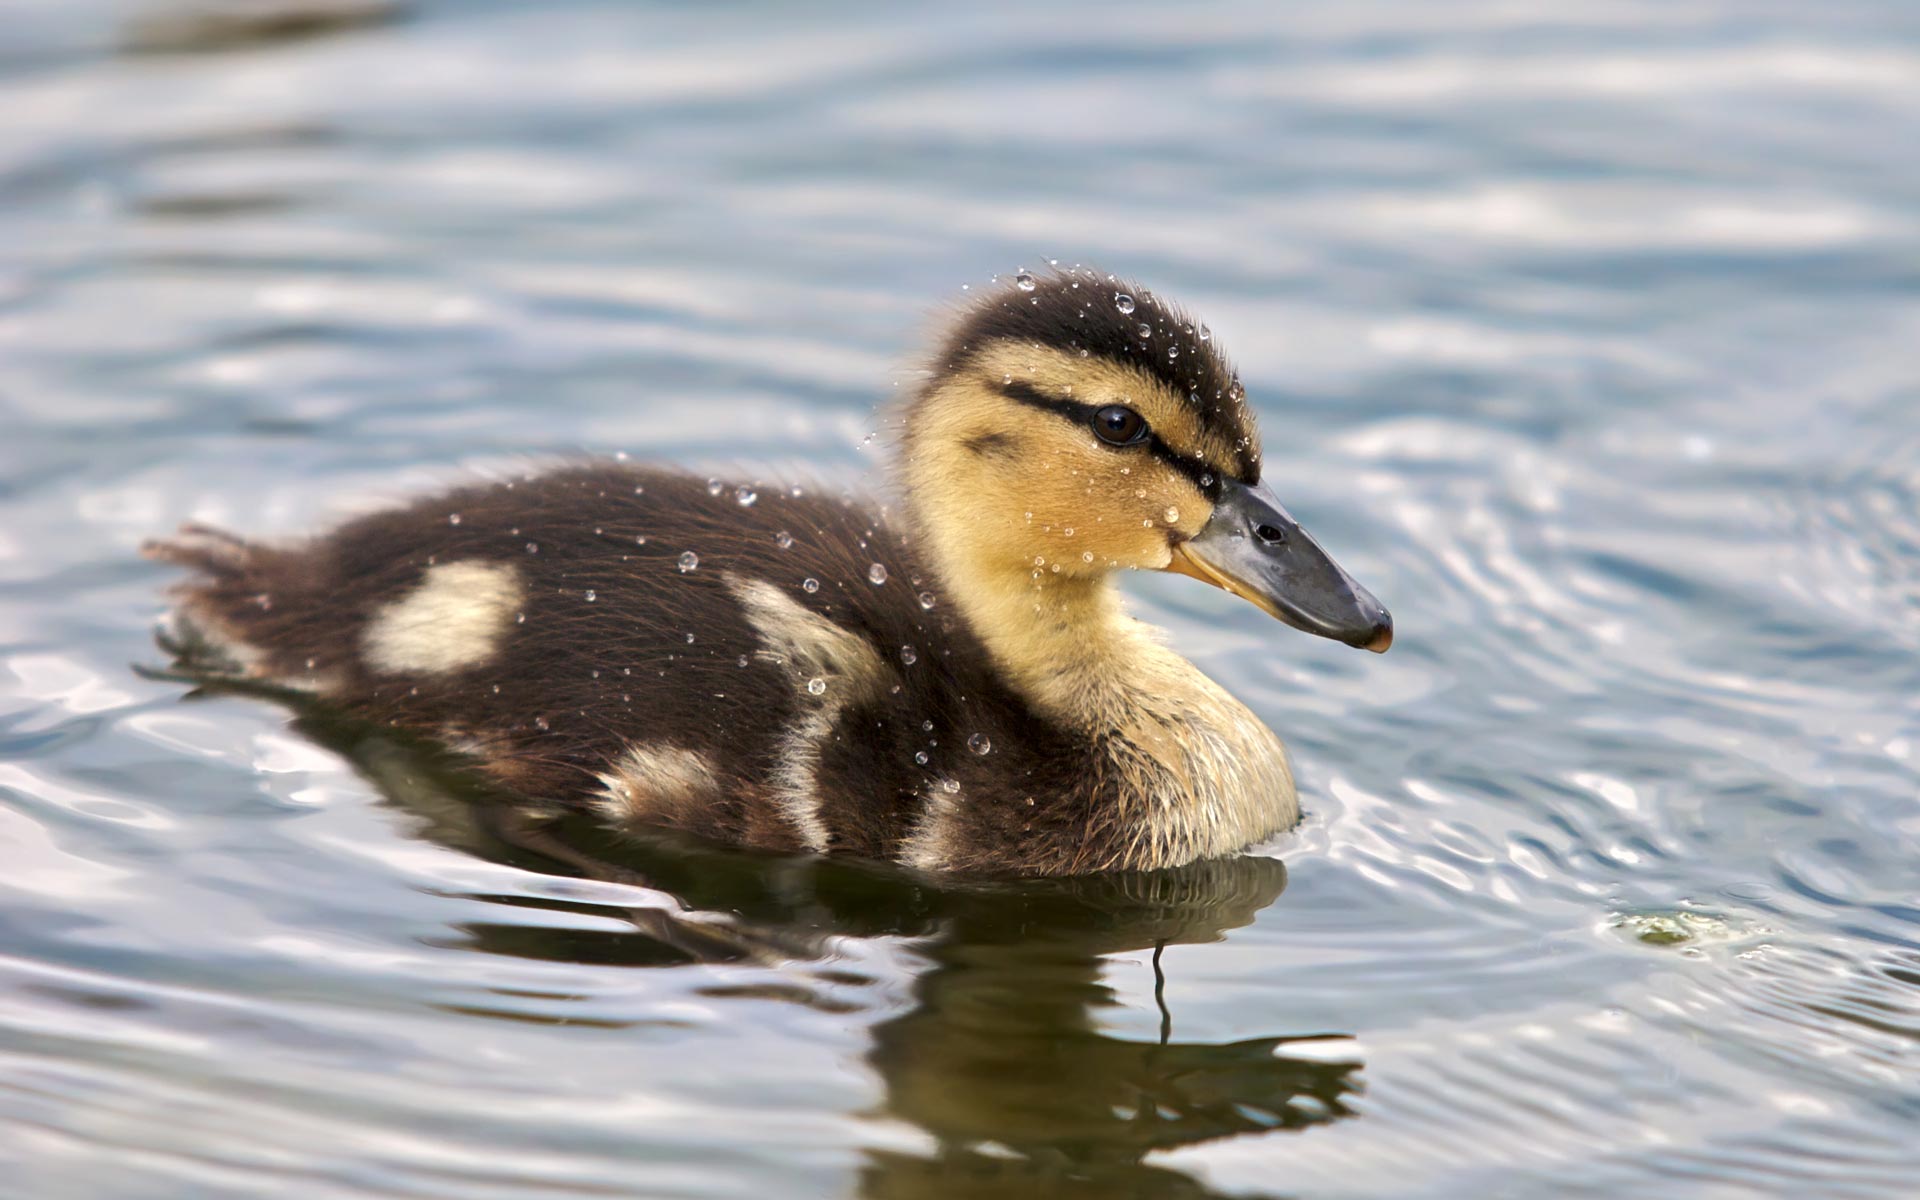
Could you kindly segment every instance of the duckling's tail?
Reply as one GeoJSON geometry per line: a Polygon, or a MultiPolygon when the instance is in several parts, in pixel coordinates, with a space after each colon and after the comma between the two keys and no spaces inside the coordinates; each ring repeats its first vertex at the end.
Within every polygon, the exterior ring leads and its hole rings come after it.
{"type": "Polygon", "coordinates": [[[147,558],[184,567],[199,575],[173,589],[179,601],[157,624],[154,636],[158,645],[175,659],[176,669],[188,676],[207,679],[264,680],[278,674],[266,667],[268,641],[263,619],[271,613],[271,578],[281,553],[204,524],[183,524],[174,538],[149,540],[140,550],[147,558]]]}
{"type": "Polygon", "coordinates": [[[151,539],[141,546],[142,556],[196,570],[217,579],[231,577],[245,572],[257,554],[256,546],[228,532],[199,523],[186,523],[179,527],[175,539],[151,539]]]}

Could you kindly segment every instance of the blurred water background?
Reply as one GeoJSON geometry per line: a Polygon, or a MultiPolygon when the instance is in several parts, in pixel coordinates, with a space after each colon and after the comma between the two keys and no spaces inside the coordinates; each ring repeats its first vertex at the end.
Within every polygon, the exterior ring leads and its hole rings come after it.
{"type": "Polygon", "coordinates": [[[531,1197],[1913,1197],[1920,1155],[1920,8],[1895,0],[1513,3],[890,5],[363,2],[339,25],[223,26],[102,0],[0,0],[0,1194],[22,1198],[531,1197]],[[169,573],[138,558],[138,542],[189,517],[277,535],[523,458],[620,451],[753,477],[856,477],[881,465],[870,434],[930,318],[966,284],[1054,258],[1126,273],[1194,308],[1237,357],[1264,420],[1269,478],[1307,526],[1395,610],[1399,641],[1384,659],[1292,634],[1231,597],[1172,578],[1130,582],[1139,610],[1290,741],[1309,818],[1256,856],[1153,883],[955,893],[834,866],[662,855],[635,885],[587,882],[493,844],[463,821],[459,792],[378,738],[136,676],[169,573]]]}

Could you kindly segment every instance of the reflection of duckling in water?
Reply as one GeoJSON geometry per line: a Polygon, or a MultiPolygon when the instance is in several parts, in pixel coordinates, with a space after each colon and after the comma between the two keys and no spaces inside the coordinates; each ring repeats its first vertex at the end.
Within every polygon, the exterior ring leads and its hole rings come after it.
{"type": "Polygon", "coordinates": [[[1191,1177],[1144,1161],[1149,1154],[1230,1136],[1299,1129],[1347,1116],[1359,1063],[1340,1035],[1259,1038],[1216,1044],[1175,1040],[1166,1008],[1158,1042],[1121,1038],[1102,1031],[1095,1013],[1115,1003],[1101,956],[1155,947],[1154,970],[1160,980],[1160,946],[1218,940],[1274,901],[1286,880],[1278,861],[1242,856],[1148,874],[1107,876],[1115,885],[1096,894],[1013,896],[972,909],[955,918],[926,949],[934,965],[916,983],[912,1010],[877,1027],[868,1061],[886,1082],[886,1114],[910,1121],[934,1137],[938,1150],[931,1159],[877,1150],[869,1154],[861,1194],[872,1198],[1088,1198],[1210,1195],[1191,1177]],[[1335,1053],[1294,1054],[1292,1046],[1333,1041],[1335,1053]]]}
{"type": "Polygon", "coordinates": [[[964,313],[905,411],[897,473],[906,501],[903,521],[864,503],[604,463],[457,491],[363,518],[303,547],[274,549],[194,526],[149,553],[201,571],[180,605],[182,635],[207,649],[191,666],[314,692],[338,708],[462,748],[490,781],[542,802],[592,810],[620,828],[668,828],[766,851],[843,853],[930,869],[1027,876],[1160,868],[1231,854],[1294,824],[1299,809],[1282,743],[1247,709],[1123,612],[1112,578],[1122,567],[1180,571],[1232,591],[1304,631],[1381,651],[1392,638],[1388,614],[1297,525],[1263,483],[1254,412],[1208,330],[1155,298],[1087,271],[1022,277],[964,313]]]}
{"type": "MultiPolygon", "coordinates": [[[[860,1194],[879,1199],[1195,1197],[1213,1194],[1181,1171],[1147,1162],[1147,1155],[1223,1137],[1300,1129],[1349,1116],[1359,1062],[1330,1035],[1256,1038],[1222,1043],[1183,1041],[1163,1022],[1158,1038],[1125,1038],[1103,1030],[1100,1014],[1116,1005],[1105,956],[1139,952],[1159,948],[1215,942],[1251,922],[1281,895],[1287,874],[1279,860],[1247,855],[1152,872],[1118,872],[1053,880],[947,881],[855,860],[801,856],[770,858],[659,838],[613,839],[582,817],[554,829],[529,829],[425,750],[318,712],[301,720],[301,731],[352,759],[399,806],[422,819],[428,837],[481,855],[550,873],[555,852],[568,870],[663,892],[672,902],[637,908],[555,899],[554,909],[632,916],[634,932],[558,928],[512,917],[517,906],[543,905],[520,896],[494,921],[462,926],[465,947],[515,957],[639,967],[746,962],[780,966],[785,985],[709,985],[704,996],[778,999],[858,1013],[836,941],[864,937],[916,938],[929,965],[912,986],[910,1009],[875,1025],[866,1059],[885,1089],[874,1115],[907,1122],[928,1133],[937,1150],[929,1158],[879,1148],[865,1152],[860,1194]]],[[[519,997],[495,1010],[484,1000],[458,1006],[467,1013],[531,1019],[519,997]]]]}

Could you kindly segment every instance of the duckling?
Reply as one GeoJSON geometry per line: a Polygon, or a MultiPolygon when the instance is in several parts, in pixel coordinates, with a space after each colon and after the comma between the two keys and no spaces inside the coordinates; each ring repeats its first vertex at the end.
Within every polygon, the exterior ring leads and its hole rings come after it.
{"type": "Polygon", "coordinates": [[[535,812],[592,811],[619,831],[665,829],[768,852],[864,855],[927,871],[1038,876],[1165,868],[1235,853],[1294,825],[1300,811],[1284,745],[1257,717],[1125,611],[1114,577],[1129,568],[1179,572],[1243,597],[1294,628],[1379,652],[1392,642],[1390,615],[1302,529],[1263,482],[1256,417],[1232,366],[1205,326],[1143,289],[1080,269],[1015,277],[956,315],[899,416],[894,469],[900,504],[699,478],[673,469],[597,461],[455,490],[357,519],[303,544],[269,545],[194,524],[145,552],[199,573],[179,590],[171,643],[194,673],[306,693],[354,715],[442,741],[535,812]]]}

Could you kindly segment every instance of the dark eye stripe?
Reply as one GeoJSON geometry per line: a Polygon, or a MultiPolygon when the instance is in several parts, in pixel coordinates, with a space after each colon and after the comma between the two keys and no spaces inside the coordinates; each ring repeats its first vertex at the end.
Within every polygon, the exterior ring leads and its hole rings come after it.
{"type": "MultiPolygon", "coordinates": [[[[1223,473],[1202,459],[1177,452],[1169,446],[1150,428],[1144,444],[1154,456],[1180,472],[1209,498],[1217,499],[1222,489],[1223,473]]],[[[1090,426],[1100,407],[1071,400],[1050,397],[1031,385],[1021,381],[996,384],[1002,395],[1017,402],[1063,416],[1083,426],[1090,426]]]]}

